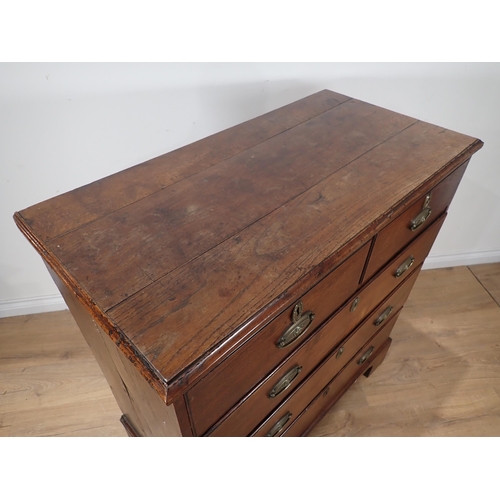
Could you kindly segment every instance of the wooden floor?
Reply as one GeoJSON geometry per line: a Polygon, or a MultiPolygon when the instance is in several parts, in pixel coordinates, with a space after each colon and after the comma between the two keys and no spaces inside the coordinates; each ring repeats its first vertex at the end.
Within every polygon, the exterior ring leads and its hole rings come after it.
{"type": "MultiPolygon", "coordinates": [[[[313,430],[311,436],[500,436],[500,264],[452,268],[422,272],[393,332],[393,344],[385,361],[369,379],[361,378],[313,430]]],[[[0,319],[0,436],[126,436],[119,420],[121,413],[101,372],[68,311],[0,319]]]]}

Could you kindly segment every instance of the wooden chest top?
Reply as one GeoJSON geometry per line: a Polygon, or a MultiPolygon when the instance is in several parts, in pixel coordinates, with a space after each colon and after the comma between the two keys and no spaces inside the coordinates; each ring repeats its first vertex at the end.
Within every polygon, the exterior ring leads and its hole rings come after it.
{"type": "Polygon", "coordinates": [[[275,315],[289,306],[297,291],[307,289],[369,239],[406,206],[424,193],[428,179],[440,180],[482,146],[481,141],[326,90],[279,109],[139,165],[16,213],[16,223],[53,269],[166,400],[227,355],[275,315]]]}

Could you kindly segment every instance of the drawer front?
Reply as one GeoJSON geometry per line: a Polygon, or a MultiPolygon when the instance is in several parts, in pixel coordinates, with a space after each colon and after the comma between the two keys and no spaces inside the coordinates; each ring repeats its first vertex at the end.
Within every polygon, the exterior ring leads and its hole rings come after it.
{"type": "Polygon", "coordinates": [[[276,366],[307,338],[357,290],[363,268],[366,263],[369,247],[369,242],[352,255],[314,287],[300,298],[301,312],[293,305],[277,317],[204,378],[187,393],[187,399],[194,427],[197,435],[203,434],[276,366]],[[284,344],[281,348],[277,344],[284,344]]]}
{"type": "MultiPolygon", "coordinates": [[[[417,268],[390,296],[386,298],[360,326],[345,339],[351,328],[346,328],[342,321],[344,315],[338,314],[323,326],[315,335],[310,338],[291,356],[265,380],[224,420],[211,432],[210,436],[242,436],[247,435],[268,415],[315,369],[318,364],[334,347],[338,346],[335,352],[334,360],[330,364],[330,370],[340,371],[343,367],[370,338],[396,315],[406,300],[413,286],[418,274],[417,268]]],[[[349,313],[349,308],[343,309],[349,313]]]]}
{"type": "MultiPolygon", "coordinates": [[[[397,286],[414,269],[423,263],[430,251],[447,215],[446,212],[409,245],[399,253],[369,285],[368,288],[379,289],[378,296],[382,295],[397,286]]],[[[361,297],[357,307],[362,307],[363,296],[361,297]]],[[[368,298],[371,298],[371,293],[368,298]]]]}
{"type": "Polygon", "coordinates": [[[381,231],[376,237],[363,280],[369,279],[374,274],[412,240],[428,227],[447,209],[454,195],[467,166],[468,160],[434,188],[411,206],[381,231]]]}
{"type": "Polygon", "coordinates": [[[444,214],[436,221],[413,242],[401,252],[381,271],[369,282],[365,284],[348,306],[349,310],[356,305],[354,313],[347,314],[347,311],[340,311],[340,313],[347,317],[346,322],[346,327],[347,331],[355,326],[380,303],[380,301],[390,293],[416,268],[422,264],[427,256],[446,217],[446,214],[444,214]]]}
{"type": "Polygon", "coordinates": [[[252,435],[257,436],[277,437],[283,435],[285,431],[320,392],[325,390],[326,386],[331,385],[332,394],[343,392],[351,379],[355,378],[369,368],[372,355],[376,356],[388,339],[397,318],[397,315],[392,320],[365,344],[354,357],[339,373],[336,369],[336,351],[303,383],[304,384],[267,419],[258,427],[252,435]]]}
{"type": "MultiPolygon", "coordinates": [[[[356,375],[339,388],[336,378],[325,388],[321,392],[299,416],[281,435],[283,437],[299,437],[307,434],[313,427],[339,399],[350,386],[362,373],[356,373],[356,375]]],[[[370,364],[367,370],[371,373],[382,363],[386,356],[391,344],[391,337],[384,344],[377,355],[373,356],[370,364]]]]}

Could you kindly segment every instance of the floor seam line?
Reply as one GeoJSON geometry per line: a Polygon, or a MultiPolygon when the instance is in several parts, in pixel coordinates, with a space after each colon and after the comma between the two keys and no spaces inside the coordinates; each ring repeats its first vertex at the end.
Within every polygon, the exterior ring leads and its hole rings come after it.
{"type": "Polygon", "coordinates": [[[481,281],[470,268],[470,266],[465,266],[470,272],[481,286],[488,294],[498,307],[500,308],[500,304],[489,291],[486,287],[481,281]]]}

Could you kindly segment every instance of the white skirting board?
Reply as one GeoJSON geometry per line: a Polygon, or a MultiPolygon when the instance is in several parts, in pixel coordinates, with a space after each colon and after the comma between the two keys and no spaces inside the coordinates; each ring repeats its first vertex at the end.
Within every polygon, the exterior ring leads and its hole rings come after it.
{"type": "MultiPolygon", "coordinates": [[[[61,295],[56,295],[38,297],[34,297],[23,299],[0,301],[0,318],[14,316],[47,312],[63,310],[68,309],[61,295]]],[[[500,262],[500,250],[493,251],[446,255],[430,255],[426,260],[422,269],[433,269],[449,267],[462,266],[500,262]]]]}
{"type": "Polygon", "coordinates": [[[462,266],[470,266],[478,264],[487,264],[500,262],[500,250],[494,250],[490,251],[445,255],[429,255],[425,261],[422,270],[462,266]]]}
{"type": "Polygon", "coordinates": [[[54,295],[50,295],[38,297],[32,297],[24,299],[10,300],[0,301],[0,318],[6,317],[24,315],[56,311],[68,309],[60,293],[54,295]]]}

